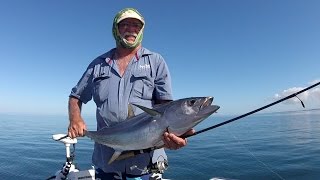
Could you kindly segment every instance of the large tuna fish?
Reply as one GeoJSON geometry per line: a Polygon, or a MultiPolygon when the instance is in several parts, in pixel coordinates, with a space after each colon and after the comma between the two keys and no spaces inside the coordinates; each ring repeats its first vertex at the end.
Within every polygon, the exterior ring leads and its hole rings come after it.
{"type": "Polygon", "coordinates": [[[219,106],[211,105],[214,97],[192,97],[173,101],[163,104],[158,105],[151,109],[139,105],[135,105],[143,110],[145,112],[136,116],[132,115],[132,108],[129,108],[129,118],[115,126],[102,128],[98,131],[86,131],[85,135],[96,142],[113,148],[115,152],[109,161],[109,163],[113,162],[123,151],[136,150],[151,148],[159,148],[164,145],[162,138],[163,134],[167,131],[176,135],[180,136],[185,133],[206,118],[219,109],[219,106]]]}

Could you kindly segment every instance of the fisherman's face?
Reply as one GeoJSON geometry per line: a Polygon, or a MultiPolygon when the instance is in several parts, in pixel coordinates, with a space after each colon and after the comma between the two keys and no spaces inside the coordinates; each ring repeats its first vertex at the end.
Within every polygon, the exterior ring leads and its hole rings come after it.
{"type": "Polygon", "coordinates": [[[130,43],[134,43],[135,40],[137,36],[141,29],[142,29],[143,25],[139,20],[132,18],[127,18],[118,23],[118,27],[120,35],[124,38],[130,43]]]}

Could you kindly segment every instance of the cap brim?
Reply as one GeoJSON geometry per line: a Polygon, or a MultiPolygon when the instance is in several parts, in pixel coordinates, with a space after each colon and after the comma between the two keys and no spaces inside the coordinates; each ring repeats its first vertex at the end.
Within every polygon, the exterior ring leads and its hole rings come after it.
{"type": "Polygon", "coordinates": [[[144,24],[144,20],[143,19],[140,15],[133,11],[127,11],[125,12],[118,18],[117,23],[121,22],[123,20],[128,18],[132,18],[136,19],[140,21],[144,24]]]}

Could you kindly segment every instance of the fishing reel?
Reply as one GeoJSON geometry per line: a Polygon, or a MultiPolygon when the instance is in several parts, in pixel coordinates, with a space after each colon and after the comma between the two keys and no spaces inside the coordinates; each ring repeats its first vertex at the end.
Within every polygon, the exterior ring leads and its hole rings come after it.
{"type": "Polygon", "coordinates": [[[152,174],[150,178],[150,180],[167,180],[162,178],[162,174],[163,174],[166,169],[167,171],[168,165],[168,161],[166,160],[162,161],[157,161],[156,163],[152,163],[144,169],[140,169],[135,165],[129,168],[132,169],[130,170],[136,169],[140,170],[143,174],[148,173],[152,174]]]}
{"type": "Polygon", "coordinates": [[[156,161],[155,163],[151,157],[150,162],[150,164],[146,167],[144,169],[140,169],[135,165],[129,168],[132,169],[130,170],[136,169],[140,170],[142,174],[146,174],[147,173],[152,174],[150,178],[150,179],[155,180],[167,180],[162,178],[162,173],[163,175],[164,171],[168,169],[168,163],[167,159],[162,156],[159,156],[156,161]]]}
{"type": "Polygon", "coordinates": [[[163,161],[157,161],[156,163],[152,163],[149,167],[148,166],[149,172],[154,173],[159,173],[163,174],[166,169],[167,171],[168,167],[168,162],[165,158],[163,161]]]}

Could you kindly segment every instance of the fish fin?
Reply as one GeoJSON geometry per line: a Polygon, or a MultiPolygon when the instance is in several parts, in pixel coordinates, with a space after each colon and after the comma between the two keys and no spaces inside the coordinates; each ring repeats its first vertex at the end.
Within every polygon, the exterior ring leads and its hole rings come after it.
{"type": "Polygon", "coordinates": [[[108,163],[109,164],[110,164],[118,158],[122,152],[123,151],[115,150],[114,154],[113,154],[108,163]]]}
{"type": "Polygon", "coordinates": [[[148,108],[140,105],[134,104],[132,104],[138,107],[145,112],[152,116],[162,115],[163,114],[153,109],[148,108]]]}
{"type": "Polygon", "coordinates": [[[130,118],[135,116],[132,105],[130,104],[128,104],[128,117],[126,118],[130,118]]]}

